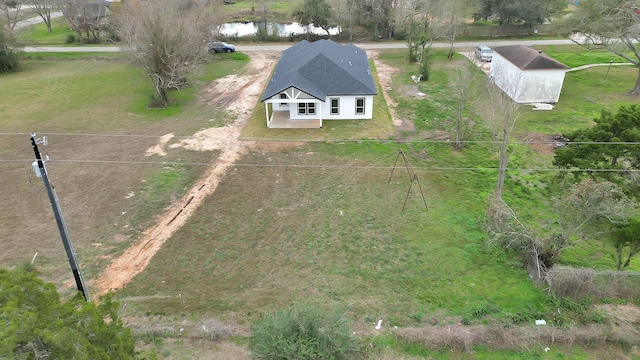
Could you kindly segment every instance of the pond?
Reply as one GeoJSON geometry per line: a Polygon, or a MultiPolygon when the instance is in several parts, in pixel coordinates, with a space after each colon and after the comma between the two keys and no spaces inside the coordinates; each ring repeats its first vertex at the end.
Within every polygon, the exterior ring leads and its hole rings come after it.
{"type": "MultiPolygon", "coordinates": [[[[306,34],[307,32],[318,35],[326,35],[327,33],[324,29],[311,25],[306,27],[296,22],[291,23],[267,23],[267,34],[273,35],[275,31],[279,37],[288,37],[292,35],[297,35],[306,34]]],[[[258,27],[264,27],[263,23],[251,22],[235,22],[233,23],[227,23],[223,24],[218,27],[218,34],[225,36],[233,36],[237,37],[254,36],[258,33],[258,27]]],[[[341,30],[339,26],[334,27],[329,27],[329,35],[338,35],[341,30]]]]}

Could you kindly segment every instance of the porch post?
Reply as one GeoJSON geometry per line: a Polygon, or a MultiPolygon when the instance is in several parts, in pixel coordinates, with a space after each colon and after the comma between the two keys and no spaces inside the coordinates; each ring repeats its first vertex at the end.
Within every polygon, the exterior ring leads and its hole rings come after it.
{"type": "Polygon", "coordinates": [[[266,116],[267,128],[271,127],[270,126],[270,118],[268,102],[265,101],[265,110],[266,116]]]}
{"type": "Polygon", "coordinates": [[[319,106],[319,114],[320,124],[320,128],[322,128],[322,102],[318,102],[319,106]]]}

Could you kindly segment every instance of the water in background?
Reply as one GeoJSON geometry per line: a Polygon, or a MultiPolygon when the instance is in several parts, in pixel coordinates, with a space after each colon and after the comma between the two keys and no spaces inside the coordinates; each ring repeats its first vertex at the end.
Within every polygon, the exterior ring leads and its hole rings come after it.
{"type": "MultiPolygon", "coordinates": [[[[311,25],[306,27],[296,22],[287,24],[281,23],[267,23],[267,34],[274,34],[274,28],[279,37],[288,37],[292,35],[299,35],[307,33],[307,27],[309,33],[320,35],[326,35],[327,33],[324,29],[311,25]]],[[[258,27],[263,25],[262,23],[252,22],[235,22],[233,23],[227,23],[223,24],[218,27],[218,33],[224,36],[233,37],[255,36],[258,32],[258,27]]],[[[335,27],[329,27],[329,35],[338,35],[340,32],[340,26],[335,27]]]]}

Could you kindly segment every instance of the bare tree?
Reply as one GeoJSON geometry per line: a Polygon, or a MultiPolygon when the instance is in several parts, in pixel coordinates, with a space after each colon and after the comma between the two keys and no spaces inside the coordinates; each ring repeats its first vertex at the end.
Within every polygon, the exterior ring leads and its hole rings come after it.
{"type": "Polygon", "coordinates": [[[578,33],[583,37],[573,41],[590,49],[603,48],[633,64],[639,69],[635,84],[629,95],[640,96],[640,51],[637,46],[640,41],[640,5],[637,1],[619,0],[588,0],[580,2],[580,5],[572,15],[568,17],[558,25],[560,31],[568,34],[578,33]]]}
{"type": "Polygon", "coordinates": [[[52,11],[56,8],[55,0],[31,0],[30,2],[34,11],[41,17],[46,26],[49,33],[53,32],[52,31],[51,22],[51,15],[52,11]]]}
{"type": "Polygon", "coordinates": [[[583,182],[573,185],[564,196],[551,198],[552,216],[541,226],[534,224],[526,224],[517,216],[516,212],[500,198],[494,196],[487,212],[487,230],[491,241],[506,249],[512,250],[519,254],[527,264],[537,271],[539,275],[553,266],[564,249],[574,246],[579,242],[595,238],[601,235],[603,231],[595,230],[598,224],[617,225],[626,223],[636,212],[637,204],[626,197],[620,187],[608,181],[597,182],[587,178],[583,182]]]}
{"type": "Polygon", "coordinates": [[[453,67],[448,73],[449,77],[449,86],[457,101],[455,124],[455,135],[454,148],[459,149],[463,149],[465,141],[472,132],[474,125],[471,115],[465,116],[466,107],[471,98],[472,91],[476,87],[479,76],[477,68],[474,64],[466,59],[456,61],[453,67]]]}
{"type": "Polygon", "coordinates": [[[160,107],[165,107],[169,104],[168,92],[172,89],[179,89],[190,85],[189,78],[197,71],[197,66],[204,62],[207,55],[205,46],[208,35],[208,29],[214,27],[204,4],[194,3],[187,4],[172,0],[162,1],[153,0],[141,1],[132,0],[124,3],[122,8],[115,18],[118,32],[126,46],[126,50],[134,64],[142,68],[151,77],[160,107]]]}
{"type": "Polygon", "coordinates": [[[259,0],[258,5],[257,12],[261,19],[264,26],[265,35],[267,32],[267,25],[270,17],[272,16],[271,11],[271,7],[273,0],[259,0]]]}
{"type": "Polygon", "coordinates": [[[380,32],[384,31],[386,36],[384,37],[389,37],[393,34],[394,26],[393,22],[394,18],[394,9],[393,4],[396,3],[392,0],[362,0],[357,2],[360,12],[361,18],[364,22],[372,25],[374,32],[374,41],[378,41],[381,37],[380,32]]]}
{"type": "Polygon", "coordinates": [[[475,101],[475,105],[486,126],[490,130],[493,141],[498,149],[499,163],[499,169],[498,180],[495,193],[498,198],[502,200],[502,196],[508,163],[513,152],[509,153],[509,146],[510,138],[516,123],[521,113],[521,106],[510,98],[508,94],[517,94],[517,85],[520,79],[511,79],[511,81],[503,84],[503,88],[508,87],[505,91],[498,87],[491,79],[487,79],[483,93],[483,97],[475,101]]]}
{"type": "Polygon", "coordinates": [[[6,22],[6,26],[9,31],[12,32],[16,25],[22,18],[21,10],[22,8],[22,0],[0,0],[0,12],[6,22]]]}
{"type": "Polygon", "coordinates": [[[341,27],[343,33],[346,32],[349,40],[353,40],[353,28],[355,23],[357,19],[357,5],[355,0],[330,0],[329,3],[333,11],[333,15],[335,20],[341,27]]]}
{"type": "Polygon", "coordinates": [[[70,26],[77,34],[77,42],[82,43],[88,42],[95,43],[99,43],[101,33],[106,25],[105,19],[107,8],[105,2],[97,2],[89,3],[84,0],[60,0],[57,4],[61,10],[64,17],[70,26]]]}

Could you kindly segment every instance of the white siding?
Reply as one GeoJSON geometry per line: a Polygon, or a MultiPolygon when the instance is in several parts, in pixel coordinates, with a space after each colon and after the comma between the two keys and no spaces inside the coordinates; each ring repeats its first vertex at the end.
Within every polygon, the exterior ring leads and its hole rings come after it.
{"type": "Polygon", "coordinates": [[[495,83],[502,90],[513,99],[517,101],[518,94],[520,87],[520,82],[523,75],[522,71],[516,66],[507,60],[498,53],[494,52],[490,72],[490,77],[495,83]]]}
{"type": "Polygon", "coordinates": [[[364,119],[372,119],[374,95],[369,95],[355,96],[351,95],[335,96],[330,96],[326,98],[324,102],[294,88],[290,88],[282,92],[287,95],[287,99],[280,99],[280,93],[264,101],[267,103],[271,103],[274,111],[289,111],[291,120],[302,119],[316,119],[321,118],[325,120],[341,120],[364,119]],[[305,114],[304,115],[298,114],[298,104],[303,102],[308,103],[315,103],[316,110],[316,114],[311,115],[305,114]],[[356,98],[364,98],[365,102],[365,109],[364,114],[356,114],[356,98]],[[339,114],[331,114],[331,104],[330,99],[339,97],[339,114]]]}
{"type": "Polygon", "coordinates": [[[522,81],[521,91],[517,102],[524,103],[540,102],[545,103],[554,103],[558,102],[564,80],[565,70],[529,70],[531,71],[526,71],[521,81],[522,81]]]}
{"type": "Polygon", "coordinates": [[[522,70],[517,67],[499,54],[494,52],[494,56],[492,60],[490,75],[494,80],[497,85],[515,101],[519,103],[532,103],[536,102],[549,103],[554,103],[558,102],[562,87],[566,71],[561,69],[539,70],[522,70]]]}
{"type": "Polygon", "coordinates": [[[333,115],[330,113],[331,107],[330,99],[337,96],[333,96],[327,97],[322,107],[322,119],[329,120],[339,120],[362,119],[371,119],[373,111],[373,95],[353,96],[343,96],[338,97],[340,100],[340,104],[339,114],[333,115]],[[356,114],[356,98],[365,98],[365,110],[364,114],[356,114]]]}

